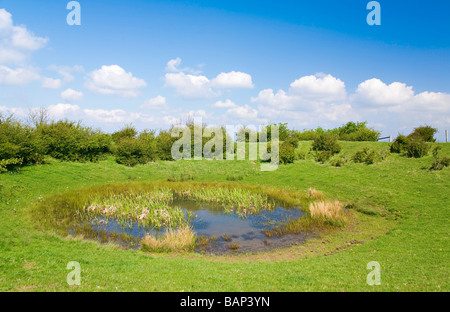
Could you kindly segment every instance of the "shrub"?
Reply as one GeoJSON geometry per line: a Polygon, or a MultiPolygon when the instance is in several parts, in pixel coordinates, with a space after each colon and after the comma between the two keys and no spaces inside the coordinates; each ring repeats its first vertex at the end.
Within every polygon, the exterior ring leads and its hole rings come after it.
{"type": "Polygon", "coordinates": [[[337,158],[336,158],[331,161],[331,165],[337,167],[343,167],[346,161],[346,158],[344,157],[339,157],[337,158]]]}
{"type": "Polygon", "coordinates": [[[367,122],[358,122],[356,123],[352,122],[348,122],[348,123],[339,128],[338,127],[339,139],[345,141],[377,141],[381,133],[371,128],[367,128],[367,122]]]}
{"type": "Polygon", "coordinates": [[[286,139],[283,143],[283,144],[285,143],[290,145],[294,147],[294,148],[298,148],[299,144],[299,140],[294,136],[290,136],[290,137],[286,139]]]}
{"type": "Polygon", "coordinates": [[[437,132],[437,129],[427,125],[425,126],[421,126],[416,128],[415,127],[413,132],[409,135],[407,137],[416,141],[431,142],[435,142],[434,136],[437,132]]]}
{"type": "Polygon", "coordinates": [[[130,125],[118,131],[113,133],[111,136],[113,141],[117,143],[118,142],[122,139],[125,138],[134,138],[136,137],[138,133],[134,127],[130,125]]]}
{"type": "Polygon", "coordinates": [[[335,135],[325,134],[321,134],[315,138],[312,145],[312,149],[315,151],[327,151],[331,153],[331,156],[340,152],[341,148],[337,141],[337,137],[335,135]]]}
{"type": "Polygon", "coordinates": [[[315,160],[323,164],[329,160],[333,155],[332,152],[328,151],[323,151],[321,152],[316,152],[315,156],[315,160]]]}
{"type": "Polygon", "coordinates": [[[36,129],[39,135],[45,143],[46,153],[54,158],[66,161],[97,161],[102,156],[110,151],[111,139],[109,135],[101,133],[99,130],[95,131],[88,127],[83,127],[80,123],[76,123],[71,121],[66,120],[64,121],[59,121],[48,124],[41,125],[36,129]]]}
{"type": "Polygon", "coordinates": [[[157,151],[156,146],[156,141],[153,132],[145,131],[139,135],[138,138],[128,137],[123,137],[116,145],[114,149],[114,153],[116,157],[116,161],[121,164],[124,164],[130,166],[134,166],[138,164],[144,164],[155,160],[157,151]]]}
{"type": "Polygon", "coordinates": [[[390,152],[393,153],[400,153],[405,152],[409,143],[409,139],[406,136],[402,135],[398,135],[397,137],[391,145],[390,148],[390,152]]]}
{"type": "Polygon", "coordinates": [[[357,163],[361,163],[365,162],[365,160],[368,154],[369,154],[369,150],[368,148],[364,148],[361,150],[356,152],[352,158],[353,162],[357,163]]]}
{"type": "Polygon", "coordinates": [[[24,125],[18,121],[14,120],[12,116],[6,117],[0,116],[0,160],[4,160],[4,168],[18,165],[15,159],[21,159],[21,164],[34,164],[43,162],[43,160],[45,153],[43,142],[34,129],[28,126],[24,125]]]}
{"type": "Polygon", "coordinates": [[[172,138],[171,136],[171,132],[169,131],[165,131],[161,130],[159,134],[156,138],[156,144],[157,148],[156,153],[157,153],[157,157],[162,160],[174,160],[171,153],[171,149],[173,144],[179,138],[172,138]]]}
{"type": "Polygon", "coordinates": [[[363,148],[362,150],[356,152],[352,159],[355,163],[364,163],[369,165],[375,163],[379,157],[379,155],[374,151],[367,148],[363,148]]]}
{"type": "Polygon", "coordinates": [[[420,158],[427,155],[430,148],[430,147],[426,142],[422,141],[418,141],[414,140],[415,141],[410,141],[407,147],[406,148],[406,153],[408,157],[415,158],[420,158]]]}
{"type": "Polygon", "coordinates": [[[450,166],[450,158],[446,157],[442,158],[435,158],[434,162],[433,163],[430,168],[430,170],[441,170],[445,167],[446,167],[450,166]]]}
{"type": "Polygon", "coordinates": [[[13,158],[9,159],[1,159],[0,162],[0,173],[6,172],[17,166],[18,166],[22,165],[23,161],[21,158],[13,158]]]}
{"type": "Polygon", "coordinates": [[[282,164],[293,163],[295,159],[295,147],[290,144],[285,142],[281,144],[279,148],[279,162],[282,164]]]}

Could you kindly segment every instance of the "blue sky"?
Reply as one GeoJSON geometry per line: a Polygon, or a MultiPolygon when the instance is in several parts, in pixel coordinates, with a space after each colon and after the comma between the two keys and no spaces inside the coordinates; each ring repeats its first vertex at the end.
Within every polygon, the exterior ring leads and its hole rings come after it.
{"type": "Polygon", "coordinates": [[[438,138],[443,140],[443,131],[450,128],[450,25],[447,15],[450,10],[450,1],[381,1],[381,26],[369,26],[366,21],[368,0],[344,1],[137,1],[81,1],[81,26],[69,26],[66,22],[68,1],[0,0],[0,112],[11,112],[23,119],[31,108],[46,107],[54,118],[81,119],[87,125],[112,131],[132,122],[139,128],[168,128],[174,121],[187,119],[189,115],[201,116],[207,124],[261,124],[269,122],[287,122],[296,129],[338,126],[350,120],[364,120],[387,136],[410,132],[415,125],[430,124],[439,128],[438,138]]]}

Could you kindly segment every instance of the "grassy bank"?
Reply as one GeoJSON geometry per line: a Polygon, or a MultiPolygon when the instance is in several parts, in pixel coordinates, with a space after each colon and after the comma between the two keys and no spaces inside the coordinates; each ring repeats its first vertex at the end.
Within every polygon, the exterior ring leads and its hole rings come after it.
{"type": "MultiPolygon", "coordinates": [[[[97,163],[75,163],[50,160],[48,164],[26,167],[18,171],[0,175],[0,291],[37,290],[77,291],[128,290],[151,291],[299,291],[309,290],[370,291],[449,291],[449,257],[448,241],[450,174],[449,167],[437,172],[428,170],[434,160],[430,155],[416,160],[393,154],[372,165],[348,162],[341,167],[317,163],[309,156],[290,165],[281,166],[275,172],[260,172],[259,164],[248,161],[202,161],[156,162],[131,168],[119,165],[111,158],[97,163]],[[187,175],[197,182],[226,182],[239,175],[239,183],[295,190],[307,194],[310,187],[324,192],[326,198],[330,200],[337,198],[347,206],[354,216],[346,228],[322,233],[322,237],[311,239],[304,245],[255,256],[248,255],[215,257],[199,255],[150,255],[130,250],[124,250],[117,246],[57,235],[50,231],[36,228],[30,214],[31,205],[56,193],[70,191],[81,187],[133,181],[163,181],[187,175]],[[68,261],[78,261],[82,267],[82,286],[69,287],[66,282],[68,261]],[[366,263],[377,260],[381,265],[381,286],[368,286],[366,263]]],[[[350,158],[364,146],[381,152],[389,146],[385,143],[341,142],[343,148],[339,156],[350,158]]],[[[307,151],[311,143],[302,141],[296,152],[307,151]]],[[[450,144],[441,144],[443,156],[450,156],[450,144]]]]}

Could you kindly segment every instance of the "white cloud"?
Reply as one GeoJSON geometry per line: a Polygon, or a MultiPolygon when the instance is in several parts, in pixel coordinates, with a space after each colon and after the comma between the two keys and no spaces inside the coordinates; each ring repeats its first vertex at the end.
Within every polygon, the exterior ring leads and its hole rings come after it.
{"type": "MultiPolygon", "coordinates": [[[[179,68],[182,62],[181,58],[177,57],[177,58],[169,60],[165,68],[166,72],[178,73],[182,72],[186,72],[188,73],[197,75],[201,73],[201,70],[197,70],[187,67],[183,68],[179,68]]],[[[204,64],[201,64],[196,67],[204,67],[204,64]]]]}
{"type": "Polygon", "coordinates": [[[42,81],[41,84],[43,88],[53,89],[57,89],[61,87],[62,83],[61,79],[56,79],[45,77],[41,79],[43,80],[42,81]]]}
{"type": "Polygon", "coordinates": [[[72,102],[77,101],[81,101],[83,98],[83,94],[81,91],[77,91],[70,88],[62,92],[61,93],[61,98],[66,101],[72,102]]]}
{"type": "Polygon", "coordinates": [[[200,75],[194,75],[186,74],[181,72],[179,73],[167,73],[165,76],[165,86],[175,88],[176,92],[180,95],[187,98],[207,98],[216,94],[213,91],[210,86],[210,81],[207,77],[200,75]]]}
{"type": "Polygon", "coordinates": [[[169,116],[165,116],[162,118],[165,125],[171,126],[172,125],[176,125],[180,123],[180,119],[170,115],[169,116]]]}
{"type": "Polygon", "coordinates": [[[39,37],[30,32],[25,26],[14,26],[11,14],[4,9],[0,9],[0,64],[6,64],[11,63],[15,64],[24,62],[28,55],[33,51],[35,51],[44,47],[48,41],[48,38],[39,37]]]}
{"type": "Polygon", "coordinates": [[[414,95],[412,87],[400,82],[394,82],[388,85],[378,79],[374,78],[362,82],[358,87],[355,94],[352,96],[352,100],[356,103],[366,106],[372,106],[376,107],[383,106],[396,106],[412,99],[414,95]]]}
{"type": "Polygon", "coordinates": [[[178,58],[169,60],[166,66],[166,71],[169,72],[178,72],[182,71],[182,70],[178,68],[181,63],[181,58],[177,57],[178,58]]]}
{"type": "Polygon", "coordinates": [[[13,69],[6,66],[0,65],[0,84],[11,85],[24,85],[32,81],[39,80],[40,76],[35,69],[31,68],[21,68],[13,69]]]}
{"type": "Polygon", "coordinates": [[[231,108],[227,110],[227,113],[230,117],[235,118],[241,119],[252,120],[256,119],[258,115],[258,111],[248,105],[243,105],[245,106],[236,106],[231,108]]]}
{"type": "Polygon", "coordinates": [[[74,79],[73,73],[79,73],[84,72],[84,68],[83,67],[79,65],[69,66],[62,66],[52,65],[48,67],[48,70],[54,71],[61,75],[63,82],[66,83],[72,82],[74,79]]]}
{"type": "Polygon", "coordinates": [[[132,73],[127,73],[124,69],[117,65],[108,66],[104,65],[99,69],[93,71],[87,75],[87,79],[85,85],[85,87],[91,91],[98,93],[112,95],[117,95],[125,97],[136,97],[138,94],[138,89],[147,86],[146,82],[142,79],[133,77],[132,73]]]}
{"type": "Polygon", "coordinates": [[[218,88],[224,88],[228,89],[235,88],[253,88],[253,84],[251,75],[241,72],[231,71],[233,72],[226,73],[222,72],[215,78],[211,82],[211,86],[218,88]]]}
{"type": "Polygon", "coordinates": [[[50,117],[58,120],[66,118],[73,119],[74,115],[78,113],[80,111],[80,107],[76,105],[60,103],[59,104],[51,105],[47,108],[50,117]]]}
{"type": "Polygon", "coordinates": [[[140,109],[156,110],[160,110],[167,109],[168,107],[166,102],[166,98],[162,96],[158,96],[147,100],[142,106],[141,104],[140,109]]]}
{"type": "Polygon", "coordinates": [[[342,100],[346,98],[346,91],[344,82],[330,75],[316,74],[317,75],[304,76],[298,79],[291,83],[290,88],[291,86],[290,93],[302,96],[303,98],[314,99],[322,101],[333,101],[342,100]]]}
{"type": "Polygon", "coordinates": [[[140,114],[136,113],[127,112],[123,110],[119,109],[115,110],[91,109],[84,109],[83,111],[87,118],[93,121],[103,123],[130,123],[135,121],[140,118],[140,114]]]}
{"type": "Polygon", "coordinates": [[[225,102],[222,101],[218,101],[212,105],[212,107],[219,108],[230,108],[238,106],[228,98],[225,102]]]}
{"type": "Polygon", "coordinates": [[[299,96],[291,95],[280,89],[274,95],[274,91],[271,89],[267,89],[260,91],[257,97],[252,97],[250,101],[255,102],[272,107],[275,107],[281,110],[291,110],[296,109],[311,110],[310,103],[305,101],[299,96]]]}

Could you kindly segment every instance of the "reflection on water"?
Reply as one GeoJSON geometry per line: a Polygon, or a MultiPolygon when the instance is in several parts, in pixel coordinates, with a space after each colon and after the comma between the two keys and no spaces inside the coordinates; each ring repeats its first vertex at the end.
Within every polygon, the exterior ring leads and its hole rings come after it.
{"type": "MultiPolygon", "coordinates": [[[[265,236],[262,230],[266,229],[270,229],[289,220],[302,217],[304,213],[300,209],[294,208],[285,208],[278,206],[272,211],[264,211],[256,215],[249,216],[242,218],[235,214],[225,214],[222,208],[218,205],[199,203],[188,201],[177,201],[172,205],[180,207],[184,210],[186,217],[189,210],[195,217],[192,221],[192,226],[198,237],[203,236],[209,239],[209,244],[197,246],[196,251],[217,254],[234,253],[238,252],[243,253],[267,251],[273,249],[302,243],[305,239],[305,235],[284,235],[280,237],[273,237],[269,238],[265,236]],[[237,246],[238,248],[230,249],[230,245],[237,246]]],[[[137,237],[142,238],[149,234],[156,235],[162,233],[155,230],[141,227],[136,223],[132,223],[127,228],[120,225],[114,220],[110,219],[107,223],[97,220],[91,224],[95,230],[104,230],[111,232],[128,234],[137,237]]]]}

